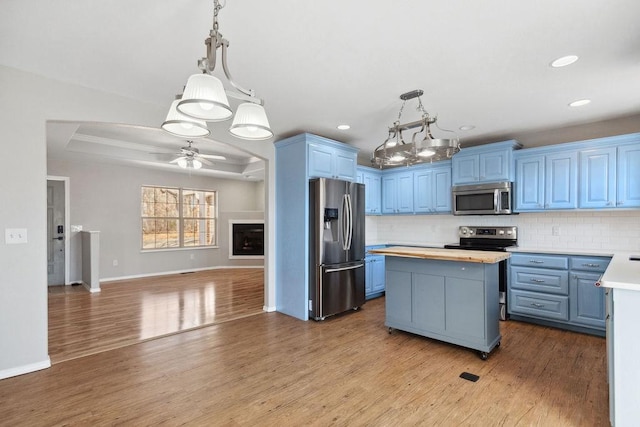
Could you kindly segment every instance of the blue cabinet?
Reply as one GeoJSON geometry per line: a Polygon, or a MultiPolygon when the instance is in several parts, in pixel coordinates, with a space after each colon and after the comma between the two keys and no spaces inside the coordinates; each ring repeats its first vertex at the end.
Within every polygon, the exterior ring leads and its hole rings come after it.
{"type": "Polygon", "coordinates": [[[380,215],[382,211],[381,208],[381,172],[370,168],[358,167],[358,173],[357,182],[361,183],[365,185],[365,214],[370,215],[380,215]]]}
{"type": "Polygon", "coordinates": [[[308,145],[308,153],[309,177],[321,177],[339,179],[351,181],[356,181],[357,150],[349,148],[330,145],[326,142],[314,143],[308,145]]]}
{"type": "Polygon", "coordinates": [[[508,311],[514,320],[525,320],[561,328],[602,335],[605,329],[605,298],[604,289],[595,285],[611,260],[607,257],[597,257],[520,253],[514,253],[509,260],[508,300],[508,311]]]}
{"type": "Polygon", "coordinates": [[[335,177],[351,181],[356,181],[356,163],[357,149],[344,144],[311,134],[305,133],[275,142],[275,185],[276,189],[275,212],[275,267],[276,311],[307,321],[309,314],[309,226],[308,222],[309,196],[309,179],[315,177],[335,177]]]}
{"type": "MultiPolygon", "coordinates": [[[[385,290],[385,256],[372,254],[367,254],[365,258],[365,295],[366,299],[369,299],[381,296],[385,290]]],[[[367,246],[365,250],[375,249],[384,247],[382,244],[377,246],[367,246]]]]}
{"type": "Polygon", "coordinates": [[[454,155],[452,159],[452,181],[453,185],[501,181],[513,181],[514,177],[513,170],[513,151],[521,146],[514,140],[467,148],[454,155]]]}
{"type": "Polygon", "coordinates": [[[543,154],[526,154],[522,152],[516,154],[515,211],[532,211],[550,209],[572,209],[577,207],[578,201],[578,160],[577,151],[548,152],[543,154]]]}
{"type": "Polygon", "coordinates": [[[613,146],[584,150],[580,151],[580,185],[581,193],[579,208],[611,208],[618,207],[623,208],[640,207],[640,144],[613,146]]]}
{"type": "Polygon", "coordinates": [[[413,198],[414,187],[413,184],[413,172],[404,170],[402,171],[383,174],[382,179],[382,213],[386,214],[405,213],[412,213],[414,209],[413,198]]]}
{"type": "Polygon", "coordinates": [[[623,208],[636,207],[640,207],[640,144],[635,144],[618,147],[617,168],[618,175],[617,182],[617,206],[623,208]]]}
{"type": "Polygon", "coordinates": [[[431,166],[424,168],[414,170],[414,212],[419,213],[451,212],[451,172],[450,161],[440,163],[436,166],[431,166]]]}
{"type": "Polygon", "coordinates": [[[616,147],[609,147],[599,149],[585,150],[580,152],[580,197],[579,208],[593,208],[616,207],[616,155],[617,151],[616,147]]]}

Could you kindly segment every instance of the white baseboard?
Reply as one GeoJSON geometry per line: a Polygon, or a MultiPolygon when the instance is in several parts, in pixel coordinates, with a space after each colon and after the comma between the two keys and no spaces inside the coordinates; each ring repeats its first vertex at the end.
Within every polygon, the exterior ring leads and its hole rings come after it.
{"type": "Polygon", "coordinates": [[[97,293],[101,291],[102,290],[98,287],[99,288],[93,288],[89,285],[83,282],[82,283],[83,287],[84,287],[91,293],[97,293]]]}
{"type": "Polygon", "coordinates": [[[47,357],[46,360],[39,362],[8,369],[0,370],[0,380],[33,372],[51,367],[51,362],[49,357],[47,357]]]}
{"type": "Polygon", "coordinates": [[[276,311],[276,307],[274,306],[263,306],[263,311],[268,312],[272,312],[276,311]]]}
{"type": "Polygon", "coordinates": [[[141,278],[159,276],[177,274],[220,269],[232,269],[243,268],[260,269],[264,269],[264,265],[259,265],[255,266],[219,266],[190,269],[170,271],[150,273],[136,275],[122,276],[117,277],[105,278],[100,279],[100,283],[121,280],[125,280],[141,278]]]}

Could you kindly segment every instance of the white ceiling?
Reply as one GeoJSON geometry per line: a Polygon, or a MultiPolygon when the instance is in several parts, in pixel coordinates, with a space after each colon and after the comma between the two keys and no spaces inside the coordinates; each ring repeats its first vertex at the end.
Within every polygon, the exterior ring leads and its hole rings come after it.
{"type": "MultiPolygon", "coordinates": [[[[423,102],[428,112],[438,115],[440,127],[457,131],[464,147],[589,122],[637,116],[640,129],[640,2],[636,0],[406,0],[393,2],[374,0],[317,1],[271,0],[229,0],[219,14],[220,30],[229,41],[229,68],[236,82],[263,97],[276,140],[306,131],[349,143],[360,148],[364,160],[384,139],[402,104],[399,94],[415,89],[424,89],[423,102]],[[548,66],[552,60],[571,53],[581,58],[571,66],[555,69],[548,66]],[[568,108],[567,103],[584,97],[593,101],[581,108],[568,108]],[[342,122],[352,126],[347,132],[335,129],[342,122]],[[472,131],[458,131],[462,125],[475,125],[472,131]]],[[[212,25],[212,0],[3,0],[0,21],[0,64],[167,107],[191,74],[198,72],[196,61],[204,55],[204,41],[212,25]]],[[[76,150],[94,151],[117,162],[124,149],[147,153],[147,145],[158,146],[162,133],[134,126],[49,123],[49,143],[67,148],[60,155],[76,150]]],[[[227,146],[230,162],[246,166],[254,159],[227,146]]],[[[401,121],[407,122],[419,119],[415,101],[408,101],[401,121]]],[[[207,153],[224,153],[225,146],[207,143],[207,153]]],[[[166,139],[163,144],[178,149],[185,141],[166,139]]],[[[158,160],[142,156],[141,162],[154,163],[158,160]]],[[[220,142],[234,143],[230,135],[220,142]]]]}

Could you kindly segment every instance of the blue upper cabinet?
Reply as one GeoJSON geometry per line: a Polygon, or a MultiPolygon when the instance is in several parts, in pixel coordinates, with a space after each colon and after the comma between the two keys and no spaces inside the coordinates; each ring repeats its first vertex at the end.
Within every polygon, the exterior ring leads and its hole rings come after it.
{"type": "Polygon", "coordinates": [[[381,172],[374,169],[362,167],[358,167],[357,171],[358,175],[357,182],[363,183],[365,186],[365,215],[380,215],[382,211],[381,208],[381,172]]]}
{"type": "Polygon", "coordinates": [[[357,150],[342,144],[336,147],[335,142],[324,139],[308,143],[308,153],[309,177],[321,177],[339,179],[351,181],[356,181],[357,177],[356,171],[357,159],[357,150]]]}
{"type": "Polygon", "coordinates": [[[408,213],[413,213],[414,207],[413,200],[414,184],[412,171],[402,170],[404,171],[387,173],[382,175],[382,214],[408,213]]]}
{"type": "Polygon", "coordinates": [[[591,208],[616,207],[616,155],[617,151],[616,147],[610,147],[600,149],[584,150],[580,152],[580,186],[581,190],[579,208],[591,208]]]}
{"type": "Polygon", "coordinates": [[[515,211],[533,211],[549,209],[572,209],[577,207],[578,181],[578,169],[577,152],[569,151],[551,152],[544,154],[526,153],[533,150],[523,150],[516,155],[515,211]]]}
{"type": "Polygon", "coordinates": [[[589,149],[580,151],[581,185],[580,208],[625,208],[640,207],[640,143],[589,149]]]}
{"type": "Polygon", "coordinates": [[[517,141],[511,140],[502,142],[467,148],[464,149],[452,157],[452,185],[502,181],[513,181],[514,177],[513,158],[513,150],[521,147],[517,141]]]}
{"type": "Polygon", "coordinates": [[[640,207],[640,142],[632,145],[618,147],[617,170],[618,174],[617,185],[617,206],[623,208],[640,207]]]}
{"type": "Polygon", "coordinates": [[[544,183],[545,157],[538,155],[529,155],[516,158],[516,174],[515,185],[515,210],[519,211],[544,210],[544,194],[545,188],[544,183]]]}
{"type": "Polygon", "coordinates": [[[451,212],[451,161],[445,161],[443,162],[438,162],[436,166],[429,166],[423,169],[418,169],[414,171],[414,209],[415,213],[451,212]]]}

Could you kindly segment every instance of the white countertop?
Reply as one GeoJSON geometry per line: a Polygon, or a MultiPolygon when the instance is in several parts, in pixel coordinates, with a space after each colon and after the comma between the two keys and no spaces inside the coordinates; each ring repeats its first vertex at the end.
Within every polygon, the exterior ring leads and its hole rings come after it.
{"type": "Polygon", "coordinates": [[[638,291],[640,291],[640,261],[633,261],[629,260],[630,256],[640,257],[640,252],[618,252],[613,257],[610,263],[600,281],[602,287],[617,288],[638,291]]]}

